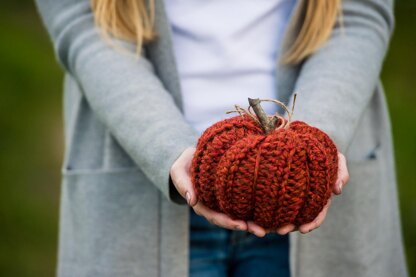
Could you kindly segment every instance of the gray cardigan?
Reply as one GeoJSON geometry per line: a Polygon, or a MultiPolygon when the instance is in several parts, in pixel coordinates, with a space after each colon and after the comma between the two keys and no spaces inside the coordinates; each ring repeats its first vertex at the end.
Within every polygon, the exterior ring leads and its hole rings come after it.
{"type": "MultiPolygon", "coordinates": [[[[189,263],[189,208],[174,188],[169,178],[169,171],[172,164],[185,148],[196,145],[198,134],[184,119],[179,81],[171,43],[171,35],[162,0],[156,0],[156,28],[160,38],[145,47],[142,58],[137,59],[114,50],[101,39],[94,25],[88,0],[36,0],[38,9],[53,42],[57,60],[65,71],[64,95],[65,157],[62,168],[58,276],[187,276],[189,263]]],[[[294,232],[290,234],[290,257],[291,275],[295,277],[348,276],[406,276],[397,199],[395,169],[389,116],[379,75],[394,25],[393,0],[343,0],[344,29],[337,23],[329,40],[321,49],[297,65],[278,65],[276,73],[277,87],[282,101],[290,104],[294,90],[299,94],[294,117],[319,127],[330,135],[347,158],[351,179],[341,196],[335,197],[325,222],[319,229],[305,235],[294,232]]],[[[307,0],[298,0],[281,48],[286,49],[293,42],[303,18],[307,0]]],[[[124,42],[131,50],[135,46],[124,42]]]]}

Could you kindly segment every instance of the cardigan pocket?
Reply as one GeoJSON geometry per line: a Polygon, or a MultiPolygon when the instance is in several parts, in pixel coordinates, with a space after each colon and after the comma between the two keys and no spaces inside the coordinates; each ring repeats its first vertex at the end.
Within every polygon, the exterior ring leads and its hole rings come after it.
{"type": "Polygon", "coordinates": [[[387,178],[384,176],[386,169],[383,168],[384,164],[381,159],[382,148],[379,142],[366,154],[366,159],[358,160],[347,160],[347,167],[349,172],[350,178],[341,195],[337,197],[339,208],[338,220],[342,220],[336,223],[343,227],[341,231],[345,239],[350,238],[351,251],[359,249],[356,253],[357,257],[351,257],[351,266],[359,267],[376,261],[380,255],[379,246],[386,242],[381,241],[380,230],[383,226],[384,217],[383,208],[387,204],[383,202],[387,178]]]}
{"type": "Polygon", "coordinates": [[[100,120],[94,112],[83,93],[81,88],[74,78],[66,74],[65,85],[64,117],[65,129],[65,151],[64,160],[61,167],[61,172],[66,175],[71,174],[78,174],[130,171],[141,171],[135,163],[119,144],[106,126],[100,120]]]}
{"type": "Polygon", "coordinates": [[[76,169],[64,172],[61,195],[59,251],[59,261],[58,272],[63,273],[69,271],[78,272],[77,276],[134,276],[139,272],[145,271],[148,276],[154,276],[158,274],[160,230],[160,195],[157,190],[144,176],[140,171],[124,169],[107,171],[87,169],[87,170],[76,169]]]}
{"type": "Polygon", "coordinates": [[[140,169],[125,151],[119,144],[110,132],[96,117],[90,108],[84,98],[80,101],[78,109],[72,120],[71,132],[66,139],[66,148],[64,160],[61,169],[62,174],[68,175],[71,174],[83,174],[94,173],[140,171],[140,169]]]}
{"type": "Polygon", "coordinates": [[[134,162],[115,140],[112,136],[108,130],[107,130],[105,134],[104,142],[103,142],[100,150],[100,154],[96,154],[102,158],[99,167],[81,165],[81,167],[76,160],[72,158],[67,159],[68,163],[64,164],[62,168],[61,173],[66,176],[71,175],[86,175],[103,174],[107,173],[112,174],[125,173],[127,174],[135,172],[136,174],[140,174],[142,178],[146,178],[142,171],[134,162]]]}

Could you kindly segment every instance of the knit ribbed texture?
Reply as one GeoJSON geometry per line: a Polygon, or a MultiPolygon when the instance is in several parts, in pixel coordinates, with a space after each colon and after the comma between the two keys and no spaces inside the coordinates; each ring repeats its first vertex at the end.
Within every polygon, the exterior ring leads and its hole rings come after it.
{"type": "MultiPolygon", "coordinates": [[[[207,128],[198,140],[197,147],[191,166],[191,177],[199,200],[212,209],[226,214],[235,219],[251,220],[265,228],[272,229],[291,223],[298,225],[313,221],[323,208],[331,195],[332,188],[337,178],[338,164],[338,152],[335,145],[328,135],[318,129],[300,121],[294,121],[285,128],[277,128],[266,135],[257,122],[250,117],[240,115],[222,120],[207,128]]],[[[280,119],[277,127],[283,123],[280,119]]]]}

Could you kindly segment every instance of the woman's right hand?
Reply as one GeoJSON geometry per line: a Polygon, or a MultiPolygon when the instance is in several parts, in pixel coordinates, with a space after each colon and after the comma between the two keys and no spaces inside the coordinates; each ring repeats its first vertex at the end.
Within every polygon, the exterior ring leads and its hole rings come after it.
{"type": "Polygon", "coordinates": [[[214,211],[198,201],[197,196],[191,181],[190,170],[191,165],[194,153],[196,149],[195,147],[189,147],[179,156],[172,166],[170,172],[171,179],[180,195],[186,199],[188,204],[192,207],[195,213],[206,218],[210,223],[227,229],[249,231],[262,238],[265,234],[264,230],[259,226],[255,226],[251,223],[249,227],[246,221],[240,220],[234,220],[225,214],[214,211]]]}

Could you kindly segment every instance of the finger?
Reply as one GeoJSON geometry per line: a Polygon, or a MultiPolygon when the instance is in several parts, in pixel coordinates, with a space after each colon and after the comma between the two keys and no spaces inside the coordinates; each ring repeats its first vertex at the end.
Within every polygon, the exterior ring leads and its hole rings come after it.
{"type": "Polygon", "coordinates": [[[173,182],[176,188],[180,195],[186,199],[188,203],[188,205],[193,206],[196,204],[197,200],[190,176],[185,172],[187,171],[180,169],[182,170],[177,170],[172,173],[171,176],[173,182]]]}
{"type": "Polygon", "coordinates": [[[280,227],[276,229],[276,232],[281,235],[285,235],[290,232],[294,231],[296,227],[294,224],[287,224],[287,225],[280,227]]]}
{"type": "Polygon", "coordinates": [[[347,164],[345,156],[342,153],[338,152],[338,176],[337,180],[333,189],[334,194],[338,195],[342,193],[342,190],[349,180],[349,173],[347,168],[347,164]]]}
{"type": "Polygon", "coordinates": [[[329,199],[327,203],[322,210],[318,215],[312,222],[304,224],[300,226],[299,227],[299,231],[303,234],[310,232],[315,229],[319,227],[323,222],[325,218],[331,202],[331,199],[329,199]]]}
{"type": "Polygon", "coordinates": [[[177,190],[181,196],[185,198],[190,206],[194,206],[197,202],[196,194],[191,180],[190,173],[190,168],[193,156],[195,149],[194,147],[188,147],[182,154],[179,159],[172,167],[170,172],[171,178],[177,190]]]}
{"type": "Polygon", "coordinates": [[[325,219],[329,206],[330,205],[326,205],[316,218],[312,222],[302,225],[299,227],[299,231],[304,234],[310,232],[315,229],[319,228],[325,219]]]}
{"type": "Polygon", "coordinates": [[[247,224],[248,231],[259,237],[264,237],[266,234],[266,230],[262,227],[256,224],[252,221],[248,221],[247,224]]]}
{"type": "Polygon", "coordinates": [[[212,224],[219,226],[223,228],[235,230],[235,229],[240,230],[247,230],[247,225],[245,221],[241,220],[235,220],[223,213],[220,213],[212,210],[207,207],[200,202],[199,202],[194,206],[193,207],[194,211],[199,215],[204,217],[212,224]]]}
{"type": "Polygon", "coordinates": [[[314,229],[315,229],[321,226],[325,219],[328,211],[329,210],[330,200],[329,200],[327,204],[323,209],[316,219],[315,220],[315,224],[314,229]]]}

